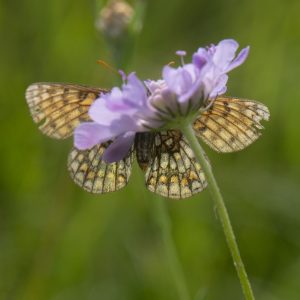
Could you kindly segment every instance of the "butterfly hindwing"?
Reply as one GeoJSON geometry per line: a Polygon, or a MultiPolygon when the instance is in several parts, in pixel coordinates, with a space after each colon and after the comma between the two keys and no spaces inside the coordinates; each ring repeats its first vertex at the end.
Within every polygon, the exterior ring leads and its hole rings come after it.
{"type": "Polygon", "coordinates": [[[165,197],[179,199],[189,197],[201,191],[206,187],[207,183],[205,179],[203,171],[199,163],[195,159],[194,154],[180,131],[175,130],[153,133],[153,138],[152,146],[149,150],[148,157],[149,158],[148,162],[144,161],[139,161],[143,155],[139,155],[139,152],[144,151],[141,142],[136,143],[137,158],[140,165],[145,171],[145,179],[147,188],[151,191],[165,197]]]}
{"type": "MultiPolygon", "coordinates": [[[[202,191],[208,185],[201,166],[196,160],[193,152],[180,130],[169,130],[158,132],[147,132],[137,133],[134,145],[127,155],[120,161],[113,163],[105,163],[102,159],[102,155],[111,142],[99,144],[88,150],[79,150],[73,147],[68,160],[68,168],[75,183],[92,193],[103,193],[116,191],[127,185],[131,172],[134,148],[135,148],[139,165],[145,172],[146,187],[151,191],[165,197],[177,199],[186,198],[202,191]]],[[[269,118],[269,109],[264,105],[255,101],[222,96],[215,99],[208,110],[200,113],[193,125],[196,135],[204,140],[210,147],[219,152],[232,152],[241,150],[256,140],[261,135],[260,131],[263,127],[260,122],[269,118]]],[[[106,94],[107,90],[80,85],[53,83],[36,83],[29,86],[26,92],[26,98],[33,120],[40,125],[40,130],[45,134],[53,138],[62,139],[66,138],[73,134],[74,129],[82,122],[90,121],[88,111],[91,105],[102,92],[106,94]]]]}
{"type": "Polygon", "coordinates": [[[131,149],[127,155],[120,161],[112,163],[105,163],[102,159],[102,155],[111,142],[108,142],[99,144],[88,150],[80,150],[73,148],[69,155],[68,162],[68,168],[74,182],[89,192],[96,193],[104,193],[116,191],[126,186],[128,182],[131,172],[133,157],[133,150],[131,149]]]}
{"type": "Polygon", "coordinates": [[[193,127],[197,136],[201,138],[213,149],[219,152],[232,152],[242,150],[256,140],[261,134],[259,130],[264,128],[259,122],[263,120],[268,120],[270,114],[268,108],[264,105],[258,102],[250,100],[227,97],[218,97],[207,111],[201,113],[194,123],[193,127]]]}
{"type": "Polygon", "coordinates": [[[101,92],[107,92],[104,89],[88,87],[81,85],[53,83],[36,83],[29,86],[26,91],[26,98],[33,120],[37,123],[41,123],[40,130],[45,134],[53,138],[62,139],[69,137],[80,122],[89,121],[88,111],[91,105],[101,92]]]}

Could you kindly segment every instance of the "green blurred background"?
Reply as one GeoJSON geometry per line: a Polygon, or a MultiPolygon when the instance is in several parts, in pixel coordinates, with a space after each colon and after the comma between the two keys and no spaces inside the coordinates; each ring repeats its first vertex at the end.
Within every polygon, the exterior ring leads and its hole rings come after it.
{"type": "MultiPolygon", "coordinates": [[[[0,228],[0,299],[51,299],[55,300],[82,299],[177,299],[161,240],[161,231],[156,214],[155,201],[166,201],[173,224],[173,234],[191,294],[198,299],[242,299],[240,287],[217,215],[207,190],[187,200],[177,202],[156,197],[145,189],[141,171],[135,166],[129,185],[124,190],[106,195],[90,195],[79,188],[70,180],[66,165],[67,155],[72,145],[72,139],[65,141],[52,140],[42,135],[31,119],[24,97],[24,91],[30,83],[39,81],[72,82],[111,88],[116,77],[95,63],[99,58],[112,62],[104,40],[95,29],[96,5],[94,1],[79,1],[59,0],[46,1],[32,0],[16,1],[0,0],[1,63],[0,76],[1,121],[0,228]]],[[[238,40],[242,47],[251,45],[250,56],[244,65],[230,74],[228,94],[261,101],[270,108],[271,116],[260,139],[246,150],[233,154],[218,154],[206,148],[228,207],[244,261],[258,299],[274,300],[281,299],[300,299],[300,89],[299,85],[300,71],[300,2],[296,0],[209,1],[205,0],[148,0],[144,28],[138,39],[131,67],[142,78],[158,78],[163,65],[174,59],[176,49],[184,49],[191,53],[199,47],[230,37],[238,40]]]]}

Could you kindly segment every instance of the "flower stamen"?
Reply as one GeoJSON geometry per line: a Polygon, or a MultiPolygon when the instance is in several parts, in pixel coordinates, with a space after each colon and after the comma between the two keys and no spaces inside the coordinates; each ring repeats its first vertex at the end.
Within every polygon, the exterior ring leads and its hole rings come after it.
{"type": "Polygon", "coordinates": [[[183,67],[185,65],[184,58],[185,55],[186,57],[186,51],[182,50],[178,50],[177,52],[176,50],[176,55],[180,56],[181,64],[183,67]]]}
{"type": "Polygon", "coordinates": [[[122,70],[118,70],[118,74],[121,75],[122,80],[125,85],[126,79],[127,81],[127,76],[125,72],[122,70]]]}

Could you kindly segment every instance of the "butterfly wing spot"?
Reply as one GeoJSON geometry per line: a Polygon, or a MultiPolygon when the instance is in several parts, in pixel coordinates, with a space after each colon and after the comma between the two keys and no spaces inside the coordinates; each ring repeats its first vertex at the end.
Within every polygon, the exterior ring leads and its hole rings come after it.
{"type": "MultiPolygon", "coordinates": [[[[167,131],[155,133],[155,137],[152,146],[152,158],[149,160],[145,175],[146,185],[149,190],[162,196],[175,199],[180,199],[189,197],[203,190],[207,185],[203,171],[200,165],[196,160],[193,152],[180,132],[175,130],[167,131]]],[[[140,151],[138,143],[136,148],[137,154],[140,151]]]]}
{"type": "Polygon", "coordinates": [[[210,147],[219,152],[232,152],[241,150],[248,146],[258,138],[261,134],[259,130],[264,128],[260,123],[263,120],[268,120],[270,115],[267,107],[259,102],[235,98],[225,97],[218,97],[214,102],[210,109],[200,114],[193,125],[196,135],[204,140],[210,147]]]}
{"type": "Polygon", "coordinates": [[[39,129],[45,134],[53,138],[62,139],[69,137],[80,122],[89,121],[88,111],[91,105],[99,95],[102,92],[106,92],[106,90],[79,85],[52,83],[36,83],[29,86],[26,91],[26,99],[34,122],[40,123],[39,129]]]}
{"type": "Polygon", "coordinates": [[[108,143],[99,144],[88,150],[79,150],[74,147],[69,156],[68,163],[68,168],[74,182],[86,190],[93,193],[103,193],[112,192],[120,189],[127,185],[130,176],[133,157],[133,150],[132,148],[125,158],[117,162],[108,164],[102,160],[102,156],[105,150],[111,142],[106,142],[108,143]]]}

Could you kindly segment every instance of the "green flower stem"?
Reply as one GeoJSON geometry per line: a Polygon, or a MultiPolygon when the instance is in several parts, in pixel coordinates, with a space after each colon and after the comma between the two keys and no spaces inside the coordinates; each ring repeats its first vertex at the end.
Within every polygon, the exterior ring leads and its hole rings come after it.
{"type": "Polygon", "coordinates": [[[190,298],[185,278],[178,256],[174,242],[172,237],[171,226],[171,221],[167,209],[166,204],[164,200],[160,198],[161,199],[155,199],[156,210],[157,212],[156,216],[160,225],[162,232],[162,237],[170,270],[174,281],[174,284],[177,290],[180,300],[190,300],[190,298]]]}
{"type": "Polygon", "coordinates": [[[246,300],[255,300],[254,295],[240,254],[234,233],[231,224],[227,210],[222,196],[220,190],[218,186],[210,165],[205,157],[205,153],[199,142],[196,137],[193,129],[190,124],[181,128],[181,129],[190,146],[193,150],[196,157],[200,163],[203,169],[208,183],[208,187],[210,191],[212,197],[215,203],[219,217],[222,223],[222,225],[227,242],[229,248],[233,259],[234,265],[236,269],[244,295],[246,300]]]}

